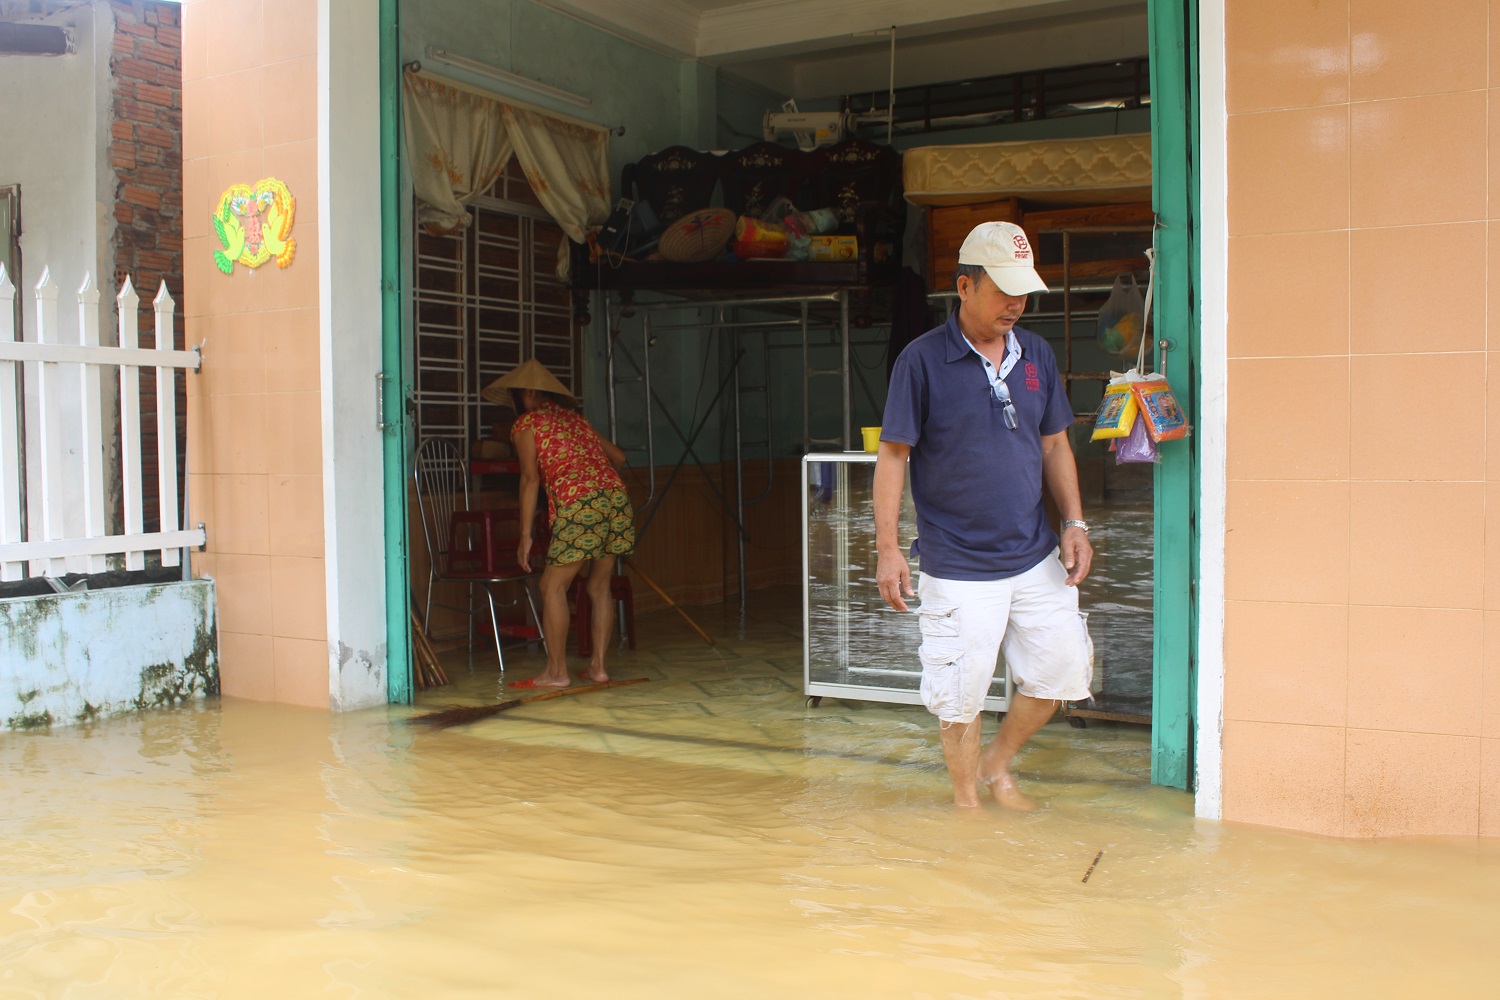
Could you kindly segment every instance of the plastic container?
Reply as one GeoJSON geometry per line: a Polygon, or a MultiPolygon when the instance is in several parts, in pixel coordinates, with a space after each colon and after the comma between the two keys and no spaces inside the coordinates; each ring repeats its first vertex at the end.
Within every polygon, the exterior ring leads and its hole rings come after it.
{"type": "Polygon", "coordinates": [[[879,449],[881,426],[874,426],[872,427],[862,427],[861,430],[863,438],[863,448],[866,453],[877,453],[879,449]]]}

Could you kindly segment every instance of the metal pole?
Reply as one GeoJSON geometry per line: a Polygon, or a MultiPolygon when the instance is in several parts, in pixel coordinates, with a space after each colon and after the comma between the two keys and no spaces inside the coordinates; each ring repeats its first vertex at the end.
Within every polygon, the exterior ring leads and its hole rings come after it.
{"type": "Polygon", "coordinates": [[[737,362],[734,371],[734,392],[733,419],[736,507],[736,519],[742,530],[737,532],[738,554],[737,572],[739,587],[740,614],[744,617],[747,607],[746,537],[744,529],[744,497],[741,392],[741,368],[737,360],[742,357],[739,332],[734,332],[733,337],[737,362]]]}
{"type": "Polygon", "coordinates": [[[896,25],[891,25],[890,30],[890,60],[888,83],[887,145],[891,144],[893,135],[894,115],[894,75],[896,48],[896,25]]]}
{"type": "MultiPolygon", "coordinates": [[[[718,324],[717,328],[722,330],[733,329],[762,329],[782,327],[795,327],[799,325],[799,320],[795,319],[773,320],[727,322],[718,324]]],[[[701,322],[678,324],[657,324],[655,329],[660,330],[685,329],[701,329],[701,322]]]]}
{"type": "Polygon", "coordinates": [[[1071,234],[1065,229],[1062,234],[1063,256],[1063,311],[1065,358],[1064,371],[1072,372],[1072,326],[1071,303],[1071,234]]]}
{"type": "Polygon", "coordinates": [[[724,306],[739,307],[775,304],[795,304],[811,302],[836,302],[842,296],[843,292],[830,292],[823,294],[796,296],[770,296],[757,298],[680,301],[637,304],[636,308],[642,312],[666,310],[680,310],[684,308],[705,308],[713,306],[724,306]]]}
{"type": "Polygon", "coordinates": [[[848,451],[852,449],[852,387],[850,331],[849,318],[849,300],[847,291],[841,291],[839,295],[843,369],[842,384],[843,419],[843,450],[848,451]]]}
{"type": "Polygon", "coordinates": [[[808,310],[808,304],[805,300],[801,306],[801,339],[803,382],[802,405],[802,422],[804,454],[811,451],[810,420],[810,373],[808,310]]]}
{"type": "Polygon", "coordinates": [[[642,378],[645,391],[644,402],[646,422],[646,442],[649,488],[648,497],[642,509],[649,505],[656,494],[656,467],[654,457],[654,426],[652,414],[651,361],[652,326],[649,311],[643,315],[643,355],[642,378]]]}
{"type": "Polygon", "coordinates": [[[615,376],[615,340],[609,308],[608,293],[602,293],[606,330],[606,391],[608,414],[609,439],[618,444],[617,407],[615,376]]]}

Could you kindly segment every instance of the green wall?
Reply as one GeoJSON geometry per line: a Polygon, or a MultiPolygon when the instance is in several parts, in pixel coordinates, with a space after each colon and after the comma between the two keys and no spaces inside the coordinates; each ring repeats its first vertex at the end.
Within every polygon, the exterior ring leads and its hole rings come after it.
{"type": "MultiPolygon", "coordinates": [[[[625,134],[611,139],[611,183],[618,187],[621,167],[646,154],[673,144],[722,149],[743,147],[759,136],[764,112],[781,104],[782,95],[693,60],[678,60],[633,43],[528,0],[400,0],[401,61],[424,60],[428,44],[591,98],[594,104],[585,109],[428,61],[429,69],[557,112],[607,125],[625,125],[625,134]]],[[[726,338],[713,339],[702,328],[659,330],[652,352],[653,388],[686,434],[704,414],[720,381],[731,369],[737,348],[726,338]]],[[[789,331],[771,335],[768,355],[758,337],[744,338],[746,382],[769,384],[774,420],[771,451],[779,457],[801,453],[803,364],[798,337],[789,331]]],[[[1148,130],[1148,111],[1066,118],[897,139],[896,146],[1049,138],[1148,130]]],[[[853,427],[879,422],[885,391],[884,327],[856,332],[853,427]]],[[[605,384],[607,331],[620,321],[605,316],[596,294],[583,340],[585,412],[603,429],[608,423],[605,384]]],[[[713,462],[733,456],[732,413],[728,396],[711,416],[693,447],[701,461],[713,462]]],[[[838,434],[842,401],[837,379],[816,380],[810,406],[814,435],[838,434]]],[[[638,386],[624,386],[619,392],[619,438],[625,446],[644,443],[644,396],[638,386]]],[[[654,411],[658,463],[674,463],[684,452],[661,409],[654,411]]],[[[762,436],[765,395],[746,394],[745,419],[756,424],[755,437],[762,436]]],[[[624,319],[623,343],[640,356],[640,316],[624,319]]],[[[829,367],[840,362],[836,347],[814,348],[812,367],[829,367]]],[[[697,311],[657,315],[658,324],[695,322],[697,311]]],[[[803,107],[835,106],[831,100],[802,101],[803,107]]],[[[818,334],[814,343],[830,343],[826,334],[818,334]]],[[[619,371],[634,374],[623,361],[619,371]]]]}
{"type": "MultiPolygon", "coordinates": [[[[625,125],[625,135],[610,138],[611,183],[617,198],[622,166],[671,144],[710,145],[714,138],[717,74],[695,61],[678,60],[627,41],[527,0],[401,0],[400,48],[402,61],[423,60],[427,69],[559,113],[609,126],[625,125]],[[592,99],[592,105],[585,109],[426,59],[429,44],[592,99]]],[[[700,356],[671,342],[653,360],[653,376],[663,397],[675,408],[690,408],[700,356]]],[[[605,320],[596,298],[592,322],[584,331],[585,410],[599,427],[607,426],[604,382],[605,360],[605,320]]],[[[705,435],[716,451],[717,434],[705,435]]]]}
{"type": "MultiPolygon", "coordinates": [[[[988,142],[1042,140],[1146,132],[1150,131],[1150,110],[1144,109],[1067,117],[895,138],[892,146],[901,150],[919,146],[988,142]]],[[[743,146],[760,134],[762,117],[767,109],[779,107],[782,97],[763,88],[720,74],[718,122],[721,144],[743,146]]],[[[855,340],[865,345],[855,348],[856,374],[851,424],[855,427],[879,423],[886,389],[886,370],[883,339],[888,336],[888,326],[855,332],[855,340]]],[[[773,350],[772,395],[786,410],[783,419],[785,426],[775,437],[777,455],[796,455],[800,450],[802,371],[800,351],[773,350]]],[[[833,379],[817,382],[810,407],[814,435],[826,435],[840,423],[841,395],[833,379]]],[[[1074,342],[1080,368],[1120,367],[1121,361],[1103,355],[1094,348],[1094,325],[1090,319],[1074,324],[1074,342]]],[[[1061,359],[1063,334],[1061,321],[1039,321],[1025,325],[1049,339],[1061,359]]],[[[839,97],[798,100],[804,111],[838,108],[839,97]]],[[[1086,385],[1075,401],[1080,408],[1096,404],[1098,390],[1086,385]]],[[[815,368],[837,363],[836,358],[824,351],[810,362],[815,368]]],[[[917,225],[921,213],[914,209],[908,215],[908,229],[917,225]]],[[[725,431],[726,454],[733,443],[725,431]]],[[[934,318],[940,320],[943,310],[939,307],[934,318]]]]}
{"type": "Polygon", "coordinates": [[[626,135],[611,139],[611,161],[616,185],[620,166],[677,140],[681,131],[682,81],[680,61],[633,44],[527,0],[401,0],[401,59],[426,60],[425,49],[429,44],[591,99],[592,106],[584,108],[430,61],[425,68],[560,113],[606,125],[626,125],[626,135]]]}

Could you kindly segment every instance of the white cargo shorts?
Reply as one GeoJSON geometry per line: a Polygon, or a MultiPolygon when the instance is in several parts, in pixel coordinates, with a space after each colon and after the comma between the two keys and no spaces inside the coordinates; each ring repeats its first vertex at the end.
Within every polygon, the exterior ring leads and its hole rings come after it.
{"type": "Polygon", "coordinates": [[[1066,585],[1067,573],[1055,550],[1038,565],[1016,577],[992,581],[957,581],[922,574],[918,587],[922,675],[920,691],[923,704],[944,723],[969,723],[981,712],[1002,652],[1017,692],[1037,699],[1071,701],[1089,699],[1093,652],[1084,614],[1079,611],[1078,588],[1066,585]]]}

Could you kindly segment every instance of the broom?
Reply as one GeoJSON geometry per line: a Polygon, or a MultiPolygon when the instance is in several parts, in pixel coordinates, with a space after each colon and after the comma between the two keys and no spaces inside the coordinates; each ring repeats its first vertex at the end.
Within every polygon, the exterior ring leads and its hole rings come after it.
{"type": "Polygon", "coordinates": [[[559,688],[535,695],[507,700],[494,704],[479,706],[458,706],[415,718],[409,721],[423,724],[436,731],[481,720],[526,704],[572,695],[646,682],[650,678],[634,678],[630,679],[559,688]]]}
{"type": "Polygon", "coordinates": [[[415,665],[414,676],[418,687],[424,689],[448,684],[449,680],[442,669],[440,661],[414,609],[409,609],[410,623],[415,665]]]}

